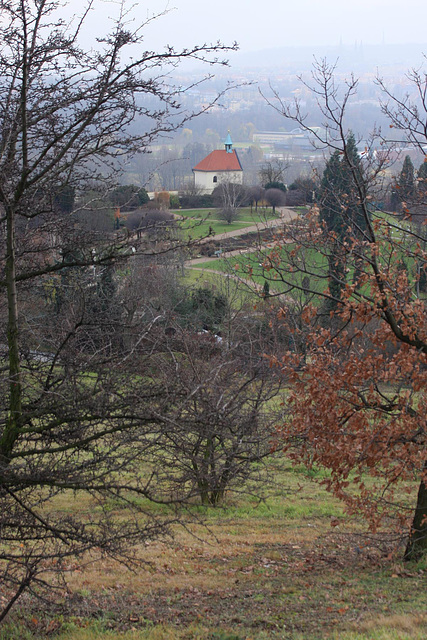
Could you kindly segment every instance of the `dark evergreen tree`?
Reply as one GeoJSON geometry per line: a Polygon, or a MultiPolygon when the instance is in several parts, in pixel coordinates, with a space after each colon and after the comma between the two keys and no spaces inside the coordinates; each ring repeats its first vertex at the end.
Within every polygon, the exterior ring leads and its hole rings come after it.
{"type": "Polygon", "coordinates": [[[342,214],[341,195],[344,187],[343,184],[342,167],[340,153],[336,150],[331,156],[326,164],[321,184],[320,211],[320,219],[325,225],[328,232],[334,232],[340,237],[344,234],[344,222],[342,214]]]}
{"type": "Polygon", "coordinates": [[[263,291],[263,297],[266,298],[270,297],[270,286],[268,281],[266,280],[264,280],[263,291]]]}
{"type": "MultiPolygon", "coordinates": [[[[363,183],[363,169],[354,136],[351,132],[347,138],[344,153],[336,151],[332,154],[327,163],[323,175],[320,191],[320,219],[324,224],[326,233],[331,237],[331,249],[328,257],[329,263],[329,290],[334,301],[329,302],[335,308],[346,279],[346,259],[348,252],[344,250],[344,244],[351,242],[352,238],[362,238],[366,230],[366,220],[360,204],[363,196],[359,189],[363,183]]],[[[357,273],[357,265],[355,264],[355,270],[357,273]]]]}
{"type": "Polygon", "coordinates": [[[289,191],[301,191],[304,195],[305,199],[307,203],[312,203],[314,200],[314,195],[318,187],[316,180],[309,176],[300,176],[292,183],[288,187],[289,191]]]}
{"type": "Polygon", "coordinates": [[[410,201],[414,199],[415,193],[415,171],[414,166],[409,156],[407,155],[404,160],[402,168],[398,178],[398,190],[401,203],[402,202],[410,201]]]}
{"type": "Polygon", "coordinates": [[[424,160],[422,164],[420,166],[417,173],[417,179],[423,181],[426,185],[427,183],[427,160],[424,160]]]}
{"type": "Polygon", "coordinates": [[[75,196],[75,188],[71,185],[63,185],[57,192],[54,196],[54,209],[62,214],[68,214],[72,212],[74,206],[75,196]]]}
{"type": "Polygon", "coordinates": [[[217,331],[224,317],[228,307],[227,299],[222,294],[214,294],[209,288],[198,288],[193,292],[191,301],[192,303],[192,310],[195,322],[204,330],[217,331]]]}
{"type": "Polygon", "coordinates": [[[417,172],[417,191],[418,201],[425,204],[427,199],[427,161],[425,160],[420,166],[417,172]]]}
{"type": "Polygon", "coordinates": [[[263,185],[265,190],[272,189],[277,189],[282,191],[286,194],[287,189],[286,185],[283,182],[279,181],[269,181],[263,185]]]}
{"type": "Polygon", "coordinates": [[[365,234],[367,225],[365,216],[361,206],[361,202],[364,197],[360,190],[363,188],[364,182],[363,168],[357,147],[355,138],[353,133],[350,133],[347,139],[344,155],[342,159],[343,174],[344,180],[344,188],[343,201],[347,200],[346,204],[345,215],[347,223],[347,228],[352,229],[347,233],[354,233],[358,236],[365,234]]]}
{"type": "MultiPolygon", "coordinates": [[[[417,179],[416,190],[417,204],[420,205],[419,209],[421,214],[420,217],[414,215],[413,219],[418,225],[417,234],[421,237],[423,249],[425,252],[427,240],[427,229],[423,223],[425,219],[424,206],[427,202],[427,155],[417,172],[417,179]]],[[[426,293],[427,291],[427,280],[426,263],[420,261],[417,265],[419,276],[418,286],[419,292],[426,293]]]]}
{"type": "Polygon", "coordinates": [[[109,198],[113,206],[119,207],[124,211],[132,211],[146,204],[150,199],[147,192],[144,188],[133,185],[122,185],[111,191],[109,198]]]}
{"type": "Polygon", "coordinates": [[[394,212],[400,211],[401,203],[399,193],[397,188],[397,184],[396,183],[391,186],[390,205],[391,210],[394,212]]]}

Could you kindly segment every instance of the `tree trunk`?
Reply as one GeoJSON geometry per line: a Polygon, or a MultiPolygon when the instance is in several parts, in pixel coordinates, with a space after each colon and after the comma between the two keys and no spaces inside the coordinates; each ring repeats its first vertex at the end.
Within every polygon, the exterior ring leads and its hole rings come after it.
{"type": "Polygon", "coordinates": [[[409,538],[404,555],[404,560],[409,561],[415,561],[420,559],[423,555],[427,553],[427,460],[424,465],[423,473],[418,492],[416,508],[409,538]]]}
{"type": "Polygon", "coordinates": [[[8,463],[8,459],[18,436],[22,418],[22,387],[20,365],[19,342],[18,310],[16,280],[15,235],[14,224],[15,220],[14,211],[7,207],[7,247],[5,269],[8,309],[7,335],[8,343],[9,375],[9,412],[4,432],[0,441],[0,458],[3,465],[8,463]]]}

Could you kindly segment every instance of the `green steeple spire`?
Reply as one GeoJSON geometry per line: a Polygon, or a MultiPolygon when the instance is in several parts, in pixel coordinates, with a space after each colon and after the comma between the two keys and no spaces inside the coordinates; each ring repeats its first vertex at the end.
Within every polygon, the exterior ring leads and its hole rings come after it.
{"type": "Polygon", "coordinates": [[[225,145],[225,149],[227,153],[231,153],[233,152],[232,145],[233,144],[232,141],[229,130],[227,136],[227,137],[224,143],[225,145]]]}

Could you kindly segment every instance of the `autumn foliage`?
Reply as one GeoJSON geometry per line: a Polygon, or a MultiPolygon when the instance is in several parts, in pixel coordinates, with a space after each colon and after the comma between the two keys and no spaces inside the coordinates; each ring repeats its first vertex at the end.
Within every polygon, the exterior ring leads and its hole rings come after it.
{"type": "MultiPolygon", "coordinates": [[[[415,277],[401,268],[402,245],[392,246],[386,239],[388,230],[382,222],[376,225],[377,242],[364,245],[364,269],[357,282],[344,283],[337,309],[325,315],[323,305],[306,307],[302,316],[307,329],[307,351],[298,354],[291,350],[283,359],[273,359],[290,381],[286,418],[278,430],[279,441],[296,462],[327,468],[331,472],[323,481],[332,492],[344,501],[350,513],[361,512],[374,528],[393,515],[401,525],[407,526],[414,517],[413,505],[402,496],[401,483],[406,487],[415,480],[421,483],[418,504],[406,553],[407,557],[417,557],[425,547],[426,514],[425,491],[427,472],[425,467],[426,451],[427,328],[424,301],[414,296],[415,277]],[[378,268],[369,273],[373,262],[378,268]],[[417,536],[417,551],[412,549],[417,536]]],[[[325,251],[329,234],[323,234],[320,223],[313,223],[304,233],[300,227],[301,244],[292,248],[291,261],[297,262],[298,253],[306,251],[306,243],[313,240],[317,226],[317,244],[319,252],[325,251]]],[[[270,272],[284,268],[275,262],[270,272]]],[[[411,253],[419,256],[420,248],[415,246],[411,253]]],[[[326,287],[319,297],[331,295],[326,287]]],[[[347,269],[350,257],[347,251],[347,269]]]]}
{"type": "MultiPolygon", "coordinates": [[[[316,203],[311,212],[285,228],[274,247],[258,258],[266,277],[282,290],[283,314],[285,324],[296,305],[291,301],[304,294],[306,302],[301,311],[299,325],[293,322],[294,332],[306,335],[306,349],[299,351],[292,347],[284,358],[272,358],[290,382],[283,423],[277,429],[277,446],[283,447],[296,462],[326,469],[322,482],[346,504],[349,513],[362,512],[374,529],[393,518],[407,535],[405,559],[417,559],[427,551],[427,431],[426,427],[427,339],[426,301],[423,285],[427,260],[426,235],[420,211],[424,201],[420,196],[412,204],[408,197],[401,215],[380,211],[376,203],[384,200],[385,176],[390,163],[381,138],[374,136],[362,155],[359,150],[360,142],[345,128],[345,110],[357,90],[357,80],[350,78],[343,89],[336,84],[333,67],[322,61],[315,65],[311,84],[306,85],[317,94],[325,128],[323,133],[308,127],[298,101],[292,108],[275,94],[271,103],[274,108],[306,130],[330,151],[316,203]],[[416,503],[409,497],[415,482],[419,485],[416,503]]],[[[410,99],[400,103],[378,79],[388,99],[383,111],[413,146],[423,150],[427,117],[427,99],[415,106],[410,99]],[[410,116],[417,113],[416,123],[410,116]]],[[[410,77],[421,95],[426,96],[427,75],[414,72],[410,77]]]]}

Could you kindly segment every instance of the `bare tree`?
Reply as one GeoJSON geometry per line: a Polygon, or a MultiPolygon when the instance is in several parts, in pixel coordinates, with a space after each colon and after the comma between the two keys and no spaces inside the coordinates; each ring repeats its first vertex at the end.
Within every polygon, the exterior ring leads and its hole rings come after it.
{"type": "Polygon", "coordinates": [[[269,184],[274,183],[284,183],[285,175],[286,171],[289,167],[289,163],[277,158],[267,162],[263,165],[259,171],[259,175],[261,182],[264,187],[269,184]]]}
{"type": "Polygon", "coordinates": [[[124,221],[125,227],[130,231],[135,232],[137,238],[141,239],[143,233],[150,237],[151,241],[155,238],[158,240],[164,239],[168,241],[171,237],[171,232],[174,227],[174,215],[168,212],[157,209],[149,208],[147,209],[141,209],[134,211],[128,215],[124,221]]]}
{"type": "Polygon", "coordinates": [[[257,212],[259,202],[264,198],[265,192],[264,188],[260,186],[253,186],[248,189],[248,198],[250,202],[251,206],[251,210],[254,202],[255,204],[255,209],[257,212]]]}
{"type": "Polygon", "coordinates": [[[274,188],[270,188],[265,191],[265,198],[268,203],[272,206],[273,210],[273,215],[275,215],[277,206],[283,206],[286,202],[286,194],[282,190],[274,188]]]}
{"type": "Polygon", "coordinates": [[[170,397],[169,411],[164,418],[162,433],[157,441],[158,445],[153,458],[161,481],[170,495],[187,498],[197,496],[202,504],[216,506],[222,502],[226,492],[255,492],[259,496],[268,484],[265,470],[261,464],[266,457],[271,455],[271,432],[277,416],[268,402],[278,395],[281,385],[280,376],[260,376],[260,368],[249,375],[243,361],[224,346],[214,344],[214,337],[206,334],[197,337],[191,336],[183,337],[178,355],[175,342],[168,358],[162,358],[158,365],[165,391],[170,397]],[[206,358],[206,349],[210,349],[210,357],[206,358]]]}
{"type": "Polygon", "coordinates": [[[143,149],[161,132],[173,131],[195,114],[180,110],[180,97],[186,88],[173,86],[164,80],[167,69],[174,69],[182,59],[216,61],[222,45],[200,45],[177,51],[168,46],[161,53],[143,50],[144,23],[133,30],[124,3],[110,33],[87,52],[79,46],[80,31],[93,2],[88,3],[85,13],[68,26],[54,17],[59,3],[49,0],[12,0],[1,3],[2,17],[0,28],[0,172],[2,297],[1,310],[4,322],[1,341],[5,349],[5,375],[1,382],[0,453],[0,527],[2,538],[0,553],[0,575],[3,591],[1,621],[24,591],[47,584],[47,573],[63,569],[64,559],[88,553],[108,554],[123,560],[130,557],[129,547],[166,531],[164,523],[143,517],[115,518],[108,501],[128,508],[132,494],[154,499],[152,478],[140,463],[153,438],[153,425],[157,420],[150,408],[150,399],[159,395],[156,383],[146,375],[148,359],[155,346],[150,337],[157,320],[140,327],[139,339],[126,351],[118,326],[121,316],[108,313],[106,305],[114,286],[114,271],[108,270],[143,248],[143,239],[129,243],[128,233],[107,233],[85,227],[75,214],[75,207],[57,207],[58,194],[69,188],[79,196],[89,187],[95,191],[108,186],[111,173],[116,177],[121,157],[143,149]],[[64,494],[74,505],[72,514],[62,512],[55,501],[64,494]],[[138,115],[145,125],[138,134],[130,131],[129,126],[138,115]]]}
{"type": "Polygon", "coordinates": [[[223,182],[214,189],[213,196],[214,201],[218,209],[218,214],[220,218],[224,220],[229,224],[237,218],[238,214],[238,208],[243,205],[246,200],[247,194],[246,188],[242,184],[235,182],[229,181],[227,182],[223,182]]]}

